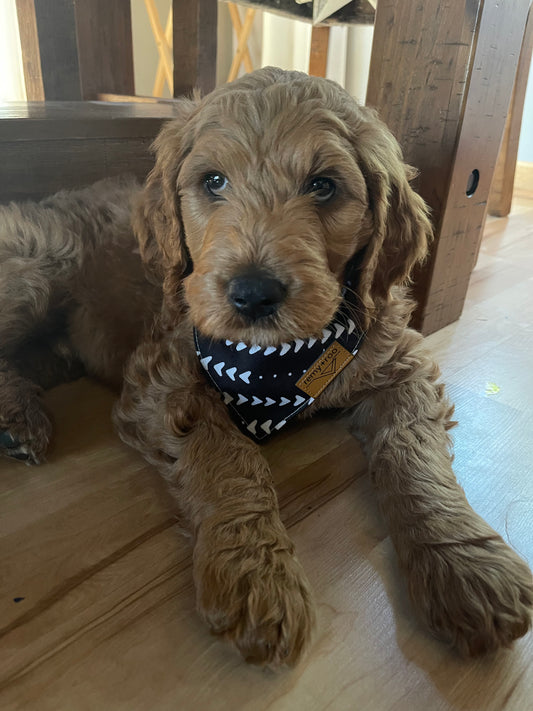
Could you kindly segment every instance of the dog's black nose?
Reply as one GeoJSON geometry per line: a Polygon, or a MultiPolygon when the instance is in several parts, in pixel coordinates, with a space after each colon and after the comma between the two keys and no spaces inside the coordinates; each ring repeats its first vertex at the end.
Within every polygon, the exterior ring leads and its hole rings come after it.
{"type": "Polygon", "coordinates": [[[284,284],[262,269],[250,269],[231,279],[228,286],[228,295],[231,303],[238,313],[251,320],[257,320],[275,313],[285,297],[287,290],[284,284]]]}

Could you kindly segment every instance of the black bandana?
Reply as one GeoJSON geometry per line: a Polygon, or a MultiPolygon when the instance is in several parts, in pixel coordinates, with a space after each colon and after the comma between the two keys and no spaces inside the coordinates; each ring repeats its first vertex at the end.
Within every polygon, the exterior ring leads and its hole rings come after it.
{"type": "Polygon", "coordinates": [[[197,355],[210,380],[220,392],[235,421],[243,432],[257,441],[263,440],[280,429],[292,418],[312,403],[316,398],[354,357],[364,337],[364,333],[358,329],[353,318],[354,307],[359,303],[353,289],[355,270],[351,267],[347,273],[342,303],[333,320],[322,332],[322,338],[299,339],[276,346],[263,347],[229,341],[213,341],[194,330],[197,355]]]}

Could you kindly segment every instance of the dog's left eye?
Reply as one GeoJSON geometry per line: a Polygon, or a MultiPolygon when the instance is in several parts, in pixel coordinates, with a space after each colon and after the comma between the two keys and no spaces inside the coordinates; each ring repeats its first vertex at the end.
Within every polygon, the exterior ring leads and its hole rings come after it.
{"type": "Polygon", "coordinates": [[[229,184],[227,178],[223,174],[219,173],[211,173],[204,176],[203,181],[202,181],[205,189],[208,193],[214,197],[220,197],[221,193],[226,189],[229,184]]]}
{"type": "Polygon", "coordinates": [[[336,186],[333,180],[319,176],[311,179],[307,187],[306,192],[313,195],[314,198],[319,202],[326,202],[332,198],[336,190],[336,186]]]}

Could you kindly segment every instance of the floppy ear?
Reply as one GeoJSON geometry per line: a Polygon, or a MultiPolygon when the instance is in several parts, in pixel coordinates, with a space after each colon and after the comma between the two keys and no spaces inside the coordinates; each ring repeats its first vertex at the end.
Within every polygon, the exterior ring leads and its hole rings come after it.
{"type": "Polygon", "coordinates": [[[413,267],[426,256],[429,241],[432,235],[432,228],[428,216],[428,207],[420,196],[414,192],[408,181],[416,177],[417,171],[404,163],[400,147],[384,123],[379,120],[373,110],[361,108],[362,119],[355,130],[355,146],[360,166],[366,181],[374,224],[372,237],[366,250],[361,272],[359,294],[371,318],[375,313],[378,301],[387,300],[391,287],[408,282],[413,267]]]}
{"type": "Polygon", "coordinates": [[[164,276],[172,272],[175,278],[183,276],[188,264],[189,259],[183,233],[177,189],[177,180],[182,163],[192,146],[192,132],[187,129],[187,123],[197,108],[198,101],[184,99],[177,105],[178,111],[177,117],[165,125],[152,145],[156,155],[156,162],[136,203],[133,214],[133,227],[139,244],[141,256],[149,278],[160,285],[164,276]]]}

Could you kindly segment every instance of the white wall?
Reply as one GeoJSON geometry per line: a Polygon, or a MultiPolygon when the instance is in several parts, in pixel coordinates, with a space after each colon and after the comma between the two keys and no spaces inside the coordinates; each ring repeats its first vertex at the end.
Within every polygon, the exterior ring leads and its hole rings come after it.
{"type": "MultiPolygon", "coordinates": [[[[373,32],[373,26],[338,26],[330,28],[330,33],[326,76],[344,86],[351,95],[364,103],[368,78],[373,32]]],[[[309,60],[312,28],[311,24],[283,17],[267,12],[263,12],[262,49],[260,63],[254,66],[274,65],[287,69],[293,69],[306,72],[309,66],[309,60]]],[[[255,49],[253,39],[250,45],[255,49]]]]}
{"type": "MultiPolygon", "coordinates": [[[[262,12],[262,33],[258,38],[260,47],[253,40],[249,43],[253,52],[260,57],[258,64],[254,63],[254,67],[275,66],[288,70],[307,71],[308,67],[311,37],[311,25],[298,20],[293,20],[268,12],[262,12]]],[[[254,24],[256,24],[260,13],[256,13],[254,24]]]]}
{"type": "Polygon", "coordinates": [[[0,0],[0,101],[26,101],[26,94],[24,80],[15,0],[0,0]]]}

